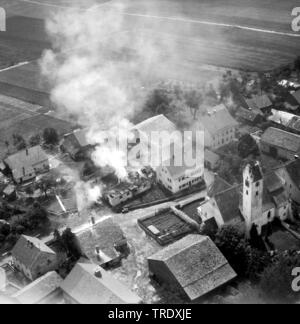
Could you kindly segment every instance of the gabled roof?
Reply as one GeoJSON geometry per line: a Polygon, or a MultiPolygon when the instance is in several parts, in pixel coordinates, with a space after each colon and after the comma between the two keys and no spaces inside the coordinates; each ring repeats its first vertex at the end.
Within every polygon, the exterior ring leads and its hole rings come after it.
{"type": "Polygon", "coordinates": [[[239,205],[240,207],[240,199],[241,195],[242,187],[241,185],[237,186],[234,186],[229,189],[219,193],[216,195],[214,197],[219,209],[225,224],[228,224],[234,221],[240,221],[241,219],[241,215],[239,205]]]}
{"type": "Polygon", "coordinates": [[[177,130],[177,129],[174,123],[173,123],[167,118],[163,115],[157,115],[142,122],[138,124],[133,127],[133,130],[137,130],[144,133],[148,134],[152,132],[157,132],[166,131],[171,133],[177,130]]]}
{"type": "Polygon", "coordinates": [[[41,277],[33,282],[17,293],[13,296],[19,303],[24,304],[36,304],[42,302],[46,298],[57,290],[60,286],[63,280],[54,270],[41,277]]]}
{"type": "Polygon", "coordinates": [[[216,109],[210,109],[206,115],[205,116],[201,116],[199,120],[204,129],[208,132],[213,136],[217,134],[221,131],[227,129],[235,127],[238,125],[237,121],[232,117],[227,109],[224,105],[220,105],[218,106],[214,108],[216,109]]]}
{"type": "Polygon", "coordinates": [[[164,161],[163,164],[168,171],[171,177],[174,179],[187,175],[188,172],[193,171],[200,171],[200,168],[203,168],[204,164],[204,156],[200,156],[196,158],[196,154],[200,153],[199,152],[193,148],[189,147],[185,149],[179,147],[178,151],[173,153],[172,158],[168,161],[164,161]],[[175,156],[176,154],[180,154],[182,157],[181,165],[178,165],[178,162],[175,156]],[[191,166],[188,162],[187,164],[188,159],[191,159],[191,166]],[[196,165],[197,162],[200,165],[196,165]]]}
{"type": "Polygon", "coordinates": [[[91,230],[84,231],[77,236],[83,251],[89,259],[95,261],[95,264],[99,262],[96,255],[96,246],[111,260],[118,258],[119,254],[115,249],[114,246],[119,243],[126,239],[124,234],[120,226],[114,222],[112,218],[108,218],[94,225],[93,229],[91,230]]]}
{"type": "Polygon", "coordinates": [[[151,263],[151,260],[163,262],[190,299],[194,300],[225,284],[236,277],[236,274],[220,251],[219,250],[209,237],[198,235],[188,235],[188,236],[160,251],[148,259],[151,263]]]}
{"type": "Polygon", "coordinates": [[[300,89],[292,93],[291,94],[298,104],[300,104],[300,89]]]}
{"type": "Polygon", "coordinates": [[[251,122],[255,122],[256,118],[260,117],[261,115],[258,111],[254,110],[249,110],[242,108],[240,108],[237,112],[237,116],[243,119],[251,122]]]}
{"type": "Polygon", "coordinates": [[[79,304],[137,304],[141,302],[140,298],[118,281],[114,279],[112,275],[93,263],[80,263],[82,262],[76,264],[74,268],[61,285],[61,289],[79,304]]]}
{"type": "Polygon", "coordinates": [[[300,152],[300,136],[277,128],[271,127],[269,127],[261,137],[261,141],[270,145],[290,151],[296,153],[300,152]]]}
{"type": "Polygon", "coordinates": [[[208,195],[209,197],[213,197],[216,195],[229,189],[232,187],[231,184],[230,184],[224,180],[224,179],[217,175],[214,179],[214,181],[210,188],[208,190],[208,195]]]}
{"type": "Polygon", "coordinates": [[[9,167],[11,170],[15,179],[19,178],[23,176],[23,167],[25,170],[25,174],[27,175],[31,173],[34,173],[34,166],[48,160],[48,156],[46,154],[39,145],[38,145],[18,152],[8,157],[5,161],[5,162],[9,167]]]}
{"type": "Polygon", "coordinates": [[[205,149],[205,161],[207,161],[213,164],[217,163],[220,159],[220,156],[217,154],[207,149],[205,149]]]}
{"type": "Polygon", "coordinates": [[[298,159],[290,163],[286,166],[286,169],[290,177],[297,187],[300,189],[300,160],[298,159]]]}
{"type": "Polygon", "coordinates": [[[20,263],[26,266],[26,268],[31,269],[38,261],[41,256],[45,254],[48,255],[56,255],[56,253],[40,240],[36,238],[28,236],[22,235],[14,247],[12,251],[12,256],[16,258],[20,263]]]}
{"type": "Polygon", "coordinates": [[[272,106],[272,103],[269,97],[265,94],[263,95],[256,95],[249,99],[245,99],[246,102],[249,108],[256,109],[261,109],[268,108],[272,106]]]}

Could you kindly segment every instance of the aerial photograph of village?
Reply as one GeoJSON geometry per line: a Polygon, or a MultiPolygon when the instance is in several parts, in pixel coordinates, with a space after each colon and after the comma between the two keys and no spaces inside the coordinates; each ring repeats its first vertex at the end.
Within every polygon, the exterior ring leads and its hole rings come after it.
{"type": "MultiPolygon", "coordinates": [[[[300,304],[300,4],[298,0],[0,0],[0,304],[85,304],[147,306],[181,305],[176,317],[190,318],[184,308],[200,304],[300,304]]],[[[114,307],[107,317],[140,321],[149,315],[142,312],[126,312],[114,307]]],[[[176,318],[175,312],[154,312],[153,318],[176,318]]]]}

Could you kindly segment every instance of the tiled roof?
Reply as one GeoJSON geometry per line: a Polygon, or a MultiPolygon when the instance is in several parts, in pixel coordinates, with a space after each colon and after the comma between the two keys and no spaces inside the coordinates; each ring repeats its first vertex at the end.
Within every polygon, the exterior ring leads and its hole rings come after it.
{"type": "Polygon", "coordinates": [[[227,190],[219,193],[214,197],[219,209],[225,224],[228,224],[233,221],[237,220],[241,220],[241,215],[239,207],[240,205],[240,199],[242,188],[241,186],[234,186],[227,190]]]}
{"type": "Polygon", "coordinates": [[[267,95],[260,95],[262,96],[257,95],[255,96],[254,96],[250,99],[246,99],[246,102],[249,108],[256,109],[260,109],[267,108],[272,106],[272,103],[270,99],[267,95]]]}
{"type": "Polygon", "coordinates": [[[213,197],[214,196],[231,188],[231,185],[222,178],[221,177],[217,175],[214,180],[213,184],[212,185],[209,189],[208,191],[208,195],[209,197],[213,197]]]}
{"type": "Polygon", "coordinates": [[[114,245],[123,241],[126,239],[122,230],[119,225],[114,222],[111,217],[105,220],[98,223],[94,226],[92,230],[88,230],[81,233],[77,236],[83,251],[87,256],[90,259],[97,263],[96,248],[97,247],[109,258],[112,260],[117,258],[119,255],[115,249],[114,250],[114,245]]]}
{"type": "Polygon", "coordinates": [[[300,136],[277,128],[269,127],[262,136],[261,141],[267,144],[274,146],[297,153],[300,152],[300,136]]]}
{"type": "Polygon", "coordinates": [[[155,254],[148,259],[150,263],[151,260],[163,262],[176,280],[192,301],[223,285],[236,277],[234,270],[230,266],[228,262],[209,237],[198,235],[189,235],[155,254]]]}
{"type": "Polygon", "coordinates": [[[249,110],[241,108],[237,111],[237,116],[246,120],[251,121],[249,122],[254,122],[259,115],[260,117],[260,113],[257,111],[253,110],[249,110]]]}
{"type": "Polygon", "coordinates": [[[38,164],[48,160],[48,156],[46,154],[42,149],[40,146],[35,146],[18,152],[15,154],[8,157],[5,161],[5,162],[9,167],[12,171],[14,178],[18,179],[19,178],[23,176],[23,167],[25,170],[25,174],[27,175],[31,173],[34,173],[34,166],[38,164]]]}
{"type": "Polygon", "coordinates": [[[26,266],[26,268],[31,269],[32,266],[37,262],[38,262],[39,257],[43,254],[50,254],[55,255],[55,252],[51,249],[44,243],[40,240],[36,238],[23,235],[22,235],[14,247],[12,251],[12,256],[16,258],[20,263],[26,266]]]}
{"type": "Polygon", "coordinates": [[[54,292],[59,288],[63,280],[54,270],[41,277],[30,284],[13,296],[19,303],[24,304],[36,304],[42,301],[54,292]]]}
{"type": "Polygon", "coordinates": [[[206,131],[207,131],[213,136],[217,134],[221,131],[227,129],[235,127],[238,125],[237,121],[231,116],[227,109],[224,105],[222,105],[215,107],[217,109],[213,110],[210,110],[208,114],[200,117],[200,123],[206,131]]]}
{"type": "Polygon", "coordinates": [[[173,123],[167,118],[163,115],[157,115],[142,122],[138,124],[133,127],[133,130],[137,130],[141,132],[148,133],[150,133],[156,131],[166,131],[171,133],[175,131],[177,129],[174,123],[173,123]]]}
{"type": "Polygon", "coordinates": [[[79,304],[136,304],[141,302],[140,298],[118,281],[114,279],[112,275],[93,263],[77,263],[71,272],[61,285],[61,289],[79,304]],[[95,274],[97,271],[101,274],[97,277],[95,274]]]}
{"type": "Polygon", "coordinates": [[[299,189],[300,187],[300,161],[299,159],[289,163],[286,167],[286,169],[290,177],[294,182],[299,189]]]}
{"type": "Polygon", "coordinates": [[[294,97],[298,104],[300,104],[300,90],[298,90],[292,93],[293,98],[294,97]]]}

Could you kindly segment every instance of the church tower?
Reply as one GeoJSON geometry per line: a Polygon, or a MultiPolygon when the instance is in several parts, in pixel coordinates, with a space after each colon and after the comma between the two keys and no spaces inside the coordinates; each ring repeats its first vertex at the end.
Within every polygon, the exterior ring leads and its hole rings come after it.
{"type": "Polygon", "coordinates": [[[248,235],[254,223],[259,224],[259,220],[261,219],[263,211],[262,212],[263,200],[263,176],[261,167],[258,161],[253,163],[249,163],[245,168],[243,172],[243,192],[242,213],[246,223],[246,228],[248,235]]]}

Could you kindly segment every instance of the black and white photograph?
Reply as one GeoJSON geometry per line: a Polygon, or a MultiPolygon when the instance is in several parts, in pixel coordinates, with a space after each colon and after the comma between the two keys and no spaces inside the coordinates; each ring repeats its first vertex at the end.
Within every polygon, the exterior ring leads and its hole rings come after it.
{"type": "Polygon", "coordinates": [[[300,304],[300,0],[0,0],[0,305],[76,305],[95,304],[103,307],[102,319],[139,322],[150,320],[189,320],[199,318],[199,305],[300,304]]]}

